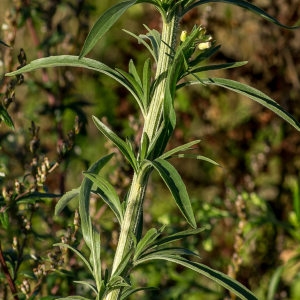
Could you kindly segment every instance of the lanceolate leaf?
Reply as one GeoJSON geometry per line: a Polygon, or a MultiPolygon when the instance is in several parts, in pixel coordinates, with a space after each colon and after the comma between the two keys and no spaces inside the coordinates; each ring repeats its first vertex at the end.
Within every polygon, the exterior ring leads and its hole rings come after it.
{"type": "Polygon", "coordinates": [[[0,106],[0,120],[1,120],[9,127],[13,129],[14,127],[13,121],[12,120],[6,109],[1,105],[0,106]]]}
{"type": "Polygon", "coordinates": [[[178,153],[180,154],[176,154],[172,157],[185,158],[190,158],[194,159],[201,160],[205,161],[217,166],[220,166],[217,162],[205,156],[195,154],[183,153],[178,153]]]}
{"type": "Polygon", "coordinates": [[[97,291],[94,286],[89,283],[90,282],[84,281],[76,281],[78,280],[74,281],[74,283],[83,285],[87,287],[95,292],[96,295],[97,293],[97,291]]]}
{"type": "Polygon", "coordinates": [[[114,143],[127,159],[131,165],[134,170],[137,171],[137,162],[134,154],[130,148],[127,143],[120,138],[110,129],[103,123],[97,118],[93,115],[93,120],[97,128],[110,140],[114,143]]]}
{"type": "MultiPolygon", "coordinates": [[[[140,102],[139,98],[131,84],[121,73],[100,62],[93,59],[87,58],[81,58],[80,61],[78,56],[68,55],[60,55],[58,56],[51,56],[43,58],[37,59],[33,61],[21,68],[15,71],[5,74],[5,76],[12,76],[32,71],[43,68],[56,67],[79,67],[88,69],[102,73],[112,78],[118,82],[126,88],[133,96],[136,101],[140,106],[140,102]]],[[[1,110],[0,115],[1,117],[1,110]]]]}
{"type": "Polygon", "coordinates": [[[155,55],[157,55],[151,47],[142,37],[146,37],[147,36],[143,35],[138,36],[135,34],[131,32],[124,29],[123,30],[123,31],[130,35],[138,40],[139,43],[144,45],[147,48],[149,52],[155,60],[157,62],[158,57],[155,55]]]}
{"type": "Polygon", "coordinates": [[[281,23],[275,18],[268,14],[263,10],[247,1],[241,0],[199,0],[194,3],[188,7],[183,11],[183,15],[195,7],[205,4],[213,2],[218,3],[226,3],[235,5],[246,9],[256,14],[273,23],[281,27],[288,29],[293,29],[300,28],[300,26],[288,26],[281,23]]]}
{"type": "MultiPolygon", "coordinates": [[[[100,233],[96,232],[92,224],[89,208],[90,198],[90,194],[93,183],[90,179],[84,178],[80,188],[79,207],[79,212],[81,220],[81,225],[83,236],[87,245],[90,250],[90,262],[93,268],[93,273],[96,283],[98,292],[101,287],[101,271],[100,248],[100,233]]],[[[114,154],[109,154],[98,161],[89,168],[88,172],[96,173],[100,171],[106,164],[111,158],[114,154]]]]}
{"type": "Polygon", "coordinates": [[[158,230],[156,228],[152,228],[146,232],[146,233],[142,239],[138,243],[135,251],[133,260],[137,260],[142,252],[146,249],[150,247],[150,245],[154,244],[156,243],[154,243],[161,234],[164,228],[164,226],[162,229],[158,230]]]}
{"type": "Polygon", "coordinates": [[[103,13],[96,22],[89,33],[86,39],[80,54],[80,59],[84,56],[89,53],[98,41],[116,22],[123,14],[126,10],[135,4],[138,0],[129,0],[131,1],[126,1],[118,3],[103,13]]]}
{"type": "Polygon", "coordinates": [[[197,73],[207,71],[217,70],[234,68],[242,66],[247,64],[247,61],[242,61],[240,62],[236,62],[220,64],[210,65],[206,65],[198,67],[193,68],[190,70],[188,71],[191,73],[197,73]]]}
{"type": "Polygon", "coordinates": [[[167,159],[171,157],[175,154],[179,152],[184,152],[182,151],[190,150],[192,146],[196,145],[196,144],[200,143],[200,140],[197,140],[181,145],[166,152],[162,155],[159,157],[162,159],[167,159]]]}
{"type": "Polygon", "coordinates": [[[80,191],[80,188],[75,188],[77,189],[72,189],[72,190],[65,193],[60,199],[57,203],[55,207],[55,215],[61,214],[60,213],[67,205],[72,199],[79,195],[80,191]]]}
{"type": "Polygon", "coordinates": [[[92,266],[90,264],[81,253],[80,251],[72,247],[71,245],[63,243],[58,243],[53,245],[53,246],[64,247],[65,247],[73,251],[83,262],[88,268],[91,274],[93,273],[92,268],[92,266]]]}
{"type": "Polygon", "coordinates": [[[88,173],[84,173],[84,175],[92,181],[97,187],[95,191],[95,193],[99,194],[103,200],[112,210],[115,214],[121,226],[123,219],[123,213],[121,204],[118,196],[115,190],[111,184],[102,176],[98,174],[88,173]]]}
{"type": "Polygon", "coordinates": [[[144,95],[143,99],[144,107],[147,109],[150,102],[150,97],[151,79],[151,62],[150,58],[149,58],[145,60],[145,61],[143,69],[143,89],[144,95]]]}
{"type": "Polygon", "coordinates": [[[184,183],[183,182],[181,177],[177,171],[168,161],[159,158],[151,162],[153,166],[158,172],[166,184],[173,196],[175,200],[177,205],[185,218],[192,227],[196,228],[196,223],[193,211],[189,197],[184,183]]]}
{"type": "Polygon", "coordinates": [[[196,272],[209,278],[230,291],[239,297],[244,300],[257,300],[256,296],[249,290],[241,284],[235,280],[226,275],[225,274],[210,268],[207,266],[200,263],[194,262],[182,257],[174,255],[163,255],[159,252],[158,255],[147,256],[135,262],[135,266],[153,260],[164,260],[176,263],[192,270],[196,272]]]}
{"type": "Polygon", "coordinates": [[[207,229],[205,228],[207,227],[203,227],[201,228],[191,229],[179,232],[176,233],[166,237],[159,239],[157,242],[153,243],[157,246],[161,246],[175,241],[180,240],[193,235],[197,235],[207,229]]]}
{"type": "Polygon", "coordinates": [[[254,88],[242,83],[228,79],[218,78],[209,78],[205,79],[201,79],[201,81],[197,81],[187,82],[182,85],[202,84],[209,85],[209,84],[223,87],[238,93],[244,95],[266,107],[271,110],[282,118],[289,123],[299,131],[300,131],[300,124],[291,114],[287,112],[276,102],[268,96],[262,92],[254,88]]]}

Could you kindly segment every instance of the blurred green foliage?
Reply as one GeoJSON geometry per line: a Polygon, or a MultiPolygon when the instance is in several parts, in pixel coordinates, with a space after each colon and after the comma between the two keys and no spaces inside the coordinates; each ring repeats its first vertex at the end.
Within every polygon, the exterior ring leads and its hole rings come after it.
{"type": "MultiPolygon", "coordinates": [[[[230,274],[255,292],[259,299],[299,299],[300,281],[300,234],[300,134],[268,111],[240,96],[218,89],[192,88],[178,92],[177,110],[179,123],[172,140],[172,147],[194,139],[202,139],[198,151],[220,163],[223,168],[215,167],[202,161],[173,161],[184,178],[193,201],[193,205],[199,225],[209,225],[198,240],[187,238],[188,248],[200,254],[203,263],[230,274]]],[[[0,299],[49,299],[53,296],[88,293],[83,286],[81,291],[72,282],[88,276],[81,262],[70,252],[62,252],[52,244],[64,240],[85,252],[72,203],[61,217],[53,217],[56,196],[78,186],[82,178],[78,176],[96,157],[115,149],[101,137],[90,121],[90,113],[104,118],[125,136],[134,141],[141,122],[136,116],[136,110],[126,90],[104,77],[82,70],[55,69],[27,75],[23,84],[13,88],[12,99],[7,108],[15,126],[15,131],[0,123],[0,184],[3,192],[0,198],[0,249],[11,277],[11,287],[2,266],[0,274],[0,299]],[[13,297],[11,293],[13,286],[18,294],[13,297]]],[[[182,21],[182,28],[189,30],[193,24],[204,24],[222,47],[214,61],[250,60],[247,66],[224,72],[222,76],[251,84],[269,95],[300,120],[299,94],[300,90],[300,32],[280,29],[241,10],[228,5],[210,4],[192,12],[182,21]]],[[[17,56],[23,48],[29,61],[39,57],[57,54],[78,54],[91,24],[99,13],[111,5],[111,1],[28,1],[0,3],[2,26],[0,38],[14,49],[0,45],[3,73],[13,70],[18,64],[17,56]]],[[[235,299],[213,283],[180,267],[169,264],[152,263],[136,273],[139,286],[147,283],[161,290],[138,294],[139,299],[235,299]]],[[[119,29],[124,27],[138,34],[144,31],[143,22],[151,28],[159,28],[157,12],[147,7],[132,7],[116,27],[109,32],[93,52],[93,56],[110,65],[126,69],[128,60],[133,57],[137,64],[145,58],[142,46],[119,29]]],[[[147,225],[177,224],[168,231],[174,232],[185,227],[174,206],[170,204],[170,195],[154,178],[146,198],[145,220],[147,225]]],[[[101,218],[101,231],[104,256],[108,265],[117,242],[117,227],[104,204],[96,199],[90,213],[95,218],[101,218]]],[[[252,1],[285,24],[292,24],[300,18],[299,0],[252,1]]],[[[113,167],[106,169],[106,173],[123,194],[131,175],[127,164],[116,154],[113,167]]],[[[10,82],[6,79],[1,81],[1,91],[4,104],[10,82]]]]}

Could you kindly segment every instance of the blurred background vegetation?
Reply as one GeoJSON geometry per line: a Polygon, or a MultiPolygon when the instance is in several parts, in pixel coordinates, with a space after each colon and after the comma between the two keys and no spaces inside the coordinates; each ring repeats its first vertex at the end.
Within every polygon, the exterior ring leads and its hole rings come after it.
{"type": "MultiPolygon", "coordinates": [[[[82,178],[81,172],[102,155],[117,150],[101,136],[91,122],[91,114],[102,118],[117,131],[136,142],[142,121],[126,90],[102,75],[78,69],[59,68],[26,74],[24,79],[1,78],[2,106],[6,108],[14,123],[15,129],[11,129],[2,122],[0,126],[0,184],[2,191],[0,198],[0,299],[49,299],[74,293],[88,295],[84,288],[72,282],[89,276],[82,264],[73,254],[51,246],[57,242],[63,241],[85,251],[80,233],[76,203],[71,203],[61,216],[53,217],[55,204],[61,194],[80,185],[82,178]]],[[[216,167],[202,161],[176,159],[172,161],[183,177],[191,197],[199,226],[209,227],[198,237],[186,240],[186,246],[200,254],[203,263],[231,275],[255,292],[259,299],[300,299],[300,134],[272,113],[247,99],[221,89],[191,87],[179,92],[176,102],[178,123],[172,142],[172,147],[194,139],[202,139],[197,152],[217,161],[222,167],[216,167]]],[[[194,24],[207,26],[207,30],[222,47],[212,62],[249,61],[244,67],[213,74],[243,82],[264,91],[300,120],[300,30],[288,31],[277,27],[239,8],[224,4],[213,3],[194,10],[182,20],[182,29],[190,30],[194,24]]],[[[13,70],[19,65],[37,58],[59,54],[78,54],[90,27],[100,13],[117,1],[59,0],[2,0],[0,4],[1,40],[13,47],[0,46],[1,74],[13,70]]],[[[151,264],[144,268],[136,270],[133,280],[139,286],[152,285],[160,290],[138,295],[138,299],[236,299],[213,283],[188,271],[170,264],[151,264]]],[[[121,30],[126,29],[138,34],[146,32],[143,24],[159,30],[161,25],[158,13],[149,5],[132,7],[98,44],[91,56],[111,66],[126,69],[129,59],[133,58],[139,65],[148,55],[144,48],[121,30]]],[[[186,227],[166,189],[153,176],[145,203],[145,228],[167,224],[170,232],[186,227]]],[[[104,258],[103,268],[109,267],[117,240],[118,228],[113,216],[101,201],[93,199],[91,212],[101,233],[104,258]]],[[[300,18],[300,0],[259,0],[251,1],[285,24],[292,25],[300,18]]],[[[125,194],[131,178],[131,170],[117,153],[106,173],[121,195],[125,194]]]]}

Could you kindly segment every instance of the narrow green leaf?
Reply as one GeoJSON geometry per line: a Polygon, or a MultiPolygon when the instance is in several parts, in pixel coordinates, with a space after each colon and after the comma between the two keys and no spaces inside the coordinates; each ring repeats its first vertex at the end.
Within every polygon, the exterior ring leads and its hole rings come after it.
{"type": "Polygon", "coordinates": [[[144,26],[148,31],[149,32],[145,35],[140,35],[141,38],[146,38],[150,40],[151,44],[154,54],[155,60],[158,61],[159,52],[161,41],[161,33],[154,29],[151,29],[145,25],[144,26]]]}
{"type": "Polygon", "coordinates": [[[72,189],[72,190],[67,192],[60,198],[55,207],[55,213],[53,214],[57,215],[60,214],[62,210],[66,207],[71,200],[79,195],[80,189],[81,188],[75,188],[77,189],[72,189]]]}
{"type": "Polygon", "coordinates": [[[1,105],[0,106],[0,120],[2,120],[9,128],[14,129],[14,124],[10,116],[5,108],[1,105]]]}
{"type": "Polygon", "coordinates": [[[154,257],[154,259],[158,256],[180,256],[184,255],[185,256],[189,255],[190,256],[194,256],[199,257],[199,255],[187,249],[180,247],[168,247],[170,248],[165,248],[154,250],[144,254],[140,259],[142,260],[145,258],[149,258],[154,257]]]}
{"type": "Polygon", "coordinates": [[[145,37],[145,35],[142,35],[138,36],[131,32],[124,29],[122,30],[131,36],[137,39],[140,45],[141,44],[142,44],[147,48],[149,52],[152,56],[157,63],[157,61],[158,57],[157,59],[156,55],[151,47],[142,37],[145,37]]]}
{"type": "Polygon", "coordinates": [[[151,61],[149,58],[145,60],[143,68],[143,85],[142,83],[144,95],[143,100],[144,106],[146,109],[146,111],[148,107],[150,102],[150,97],[151,79],[151,61]]]}
{"type": "Polygon", "coordinates": [[[93,272],[91,264],[88,262],[81,252],[70,245],[69,244],[61,243],[57,243],[52,246],[59,247],[64,247],[69,249],[75,253],[83,262],[86,265],[92,275],[93,272]]]}
{"type": "Polygon", "coordinates": [[[186,83],[188,85],[198,84],[202,84],[209,85],[209,84],[223,87],[245,96],[259,103],[265,107],[271,110],[290,124],[300,132],[300,124],[291,114],[287,112],[276,102],[268,96],[262,92],[254,88],[242,83],[228,79],[218,78],[208,78],[206,79],[201,79],[201,82],[197,81],[194,81],[186,83]]]}
{"type": "Polygon", "coordinates": [[[139,159],[139,161],[143,161],[146,157],[148,152],[149,146],[149,138],[146,132],[143,132],[142,140],[140,148],[139,159]]]}
{"type": "Polygon", "coordinates": [[[201,160],[205,161],[217,166],[220,166],[217,162],[205,156],[195,154],[179,153],[181,154],[176,154],[172,157],[185,158],[190,158],[194,159],[201,160]]]}
{"type": "Polygon", "coordinates": [[[172,149],[166,152],[162,155],[159,157],[162,159],[167,159],[171,157],[175,154],[179,152],[184,152],[182,151],[190,150],[192,146],[196,145],[196,144],[200,143],[201,140],[197,140],[190,142],[179,146],[172,149]]]}
{"type": "MultiPolygon", "coordinates": [[[[95,279],[98,292],[101,287],[101,271],[100,248],[100,233],[96,232],[92,224],[89,208],[90,198],[90,194],[93,183],[90,179],[84,178],[80,188],[79,207],[79,212],[81,220],[81,226],[83,237],[87,245],[90,250],[90,260],[93,270],[93,275],[95,279]]],[[[112,158],[113,154],[109,154],[99,160],[91,166],[88,170],[88,172],[95,173],[99,172],[106,164],[112,158]]]]}
{"type": "Polygon", "coordinates": [[[32,71],[43,68],[58,67],[77,67],[89,69],[106,75],[112,78],[118,82],[126,88],[133,96],[139,106],[141,101],[139,97],[134,89],[124,76],[119,72],[100,62],[93,59],[87,58],[82,58],[79,60],[78,56],[68,55],[60,55],[58,56],[51,56],[44,58],[37,59],[33,61],[21,68],[15,71],[5,74],[5,76],[12,76],[32,71]]]}
{"type": "Polygon", "coordinates": [[[95,45],[98,41],[116,22],[123,14],[123,13],[137,2],[137,0],[131,0],[118,3],[104,12],[99,18],[94,25],[88,35],[86,39],[80,54],[79,57],[81,58],[90,52],[95,45]]]}
{"type": "Polygon", "coordinates": [[[96,185],[98,189],[95,190],[95,193],[99,194],[105,203],[109,206],[116,216],[121,226],[123,219],[123,212],[120,200],[119,199],[118,195],[113,187],[104,177],[99,174],[88,173],[86,172],[85,171],[84,176],[88,178],[96,185]]]}
{"type": "Polygon", "coordinates": [[[161,234],[164,229],[164,226],[162,229],[158,230],[156,228],[152,228],[146,232],[146,233],[137,245],[134,255],[133,261],[134,259],[134,261],[138,259],[140,255],[145,249],[149,248],[149,245],[152,245],[157,239],[161,234]]]}
{"type": "Polygon", "coordinates": [[[164,260],[176,263],[192,270],[214,281],[218,284],[229,290],[233,293],[239,297],[244,300],[259,300],[251,291],[241,284],[223,273],[213,269],[203,264],[191,261],[185,258],[173,255],[168,255],[164,256],[160,254],[156,256],[154,254],[153,256],[145,257],[145,259],[141,259],[134,264],[136,265],[141,264],[153,260],[164,260]]]}
{"type": "Polygon", "coordinates": [[[212,65],[208,65],[192,68],[188,71],[191,73],[196,73],[208,71],[217,70],[221,70],[225,69],[236,68],[247,64],[249,62],[245,61],[240,61],[242,62],[235,62],[219,64],[212,65]]]}
{"type": "Polygon", "coordinates": [[[121,82],[123,79],[118,72],[106,65],[100,62],[93,59],[87,58],[83,58],[79,60],[78,56],[70,55],[60,55],[56,56],[51,56],[34,60],[28,64],[21,68],[9,73],[6,73],[5,76],[13,76],[21,74],[43,68],[56,67],[62,67],[66,66],[75,67],[80,67],[89,69],[103,73],[112,77],[121,82]]]}
{"type": "Polygon", "coordinates": [[[277,25],[284,28],[289,29],[295,29],[300,28],[300,26],[288,26],[281,23],[275,18],[270,15],[260,8],[252,4],[247,1],[241,0],[199,0],[194,3],[188,7],[183,11],[183,14],[187,13],[190,10],[198,6],[205,4],[214,2],[215,3],[226,3],[238,6],[248,10],[277,25]]]}
{"type": "Polygon", "coordinates": [[[197,235],[207,229],[207,227],[203,227],[201,228],[191,229],[179,232],[176,233],[166,237],[160,239],[156,242],[155,243],[156,246],[161,246],[175,241],[180,240],[193,235],[197,235]]]}
{"type": "Polygon", "coordinates": [[[110,129],[96,117],[92,116],[93,120],[96,126],[101,132],[101,133],[114,143],[123,154],[129,162],[134,170],[137,171],[137,162],[134,154],[129,147],[126,142],[125,142],[120,138],[110,129]]]}
{"type": "MultiPolygon", "coordinates": [[[[199,53],[193,60],[188,63],[189,67],[196,67],[199,63],[204,61],[208,59],[216,53],[218,52],[221,47],[221,45],[217,45],[210,48],[205,51],[199,53]]],[[[187,75],[186,73],[185,75],[187,75]]]]}
{"type": "Polygon", "coordinates": [[[146,113],[145,111],[146,107],[144,105],[143,98],[144,96],[142,88],[138,82],[136,80],[132,74],[127,73],[127,72],[120,69],[116,69],[127,81],[131,86],[131,90],[134,91],[135,96],[136,94],[135,100],[136,100],[143,115],[145,118],[146,113]]]}
{"type": "Polygon", "coordinates": [[[173,196],[175,200],[178,207],[189,224],[194,228],[196,228],[196,223],[193,210],[191,204],[185,185],[183,182],[181,177],[177,171],[168,161],[158,158],[151,162],[153,166],[158,172],[166,184],[173,196]]]}
{"type": "Polygon", "coordinates": [[[132,75],[137,83],[139,84],[140,88],[142,88],[142,83],[141,79],[139,75],[132,59],[129,62],[129,73],[132,74],[132,75]]]}
{"type": "Polygon", "coordinates": [[[87,286],[87,287],[95,292],[96,295],[97,293],[97,291],[93,285],[86,281],[76,281],[78,280],[74,281],[74,283],[83,285],[87,286]]]}
{"type": "Polygon", "coordinates": [[[121,277],[123,272],[126,268],[130,267],[129,262],[131,258],[132,252],[133,249],[130,249],[124,256],[121,261],[120,263],[117,267],[112,277],[109,281],[109,285],[113,286],[112,285],[111,282],[112,282],[118,277],[123,278],[121,277]]]}

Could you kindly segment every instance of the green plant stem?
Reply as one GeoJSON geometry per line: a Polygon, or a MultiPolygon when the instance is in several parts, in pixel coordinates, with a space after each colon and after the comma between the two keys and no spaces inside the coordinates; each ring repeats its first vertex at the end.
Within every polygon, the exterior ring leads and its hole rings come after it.
{"type": "Polygon", "coordinates": [[[174,49],[178,27],[178,18],[175,14],[169,22],[164,22],[162,30],[162,41],[160,46],[159,55],[155,77],[158,82],[153,95],[145,121],[144,128],[144,134],[147,134],[150,142],[160,126],[162,120],[163,106],[163,100],[164,100],[167,81],[167,73],[172,63],[174,53],[171,52],[175,50],[174,49]]]}
{"type": "MultiPolygon", "coordinates": [[[[162,30],[162,43],[161,41],[159,56],[155,78],[159,81],[155,89],[144,125],[143,134],[147,134],[150,140],[154,137],[162,121],[162,115],[163,103],[166,85],[167,72],[172,62],[172,52],[176,39],[178,24],[178,18],[174,15],[169,22],[164,22],[162,30]]],[[[111,276],[113,276],[125,255],[126,255],[132,246],[132,238],[137,235],[137,229],[142,211],[142,207],[150,173],[151,171],[149,164],[142,162],[138,171],[134,174],[127,200],[127,204],[116,251],[112,268],[112,272],[111,276]]],[[[105,299],[108,300],[117,300],[120,290],[116,289],[109,293],[105,299]]]]}

